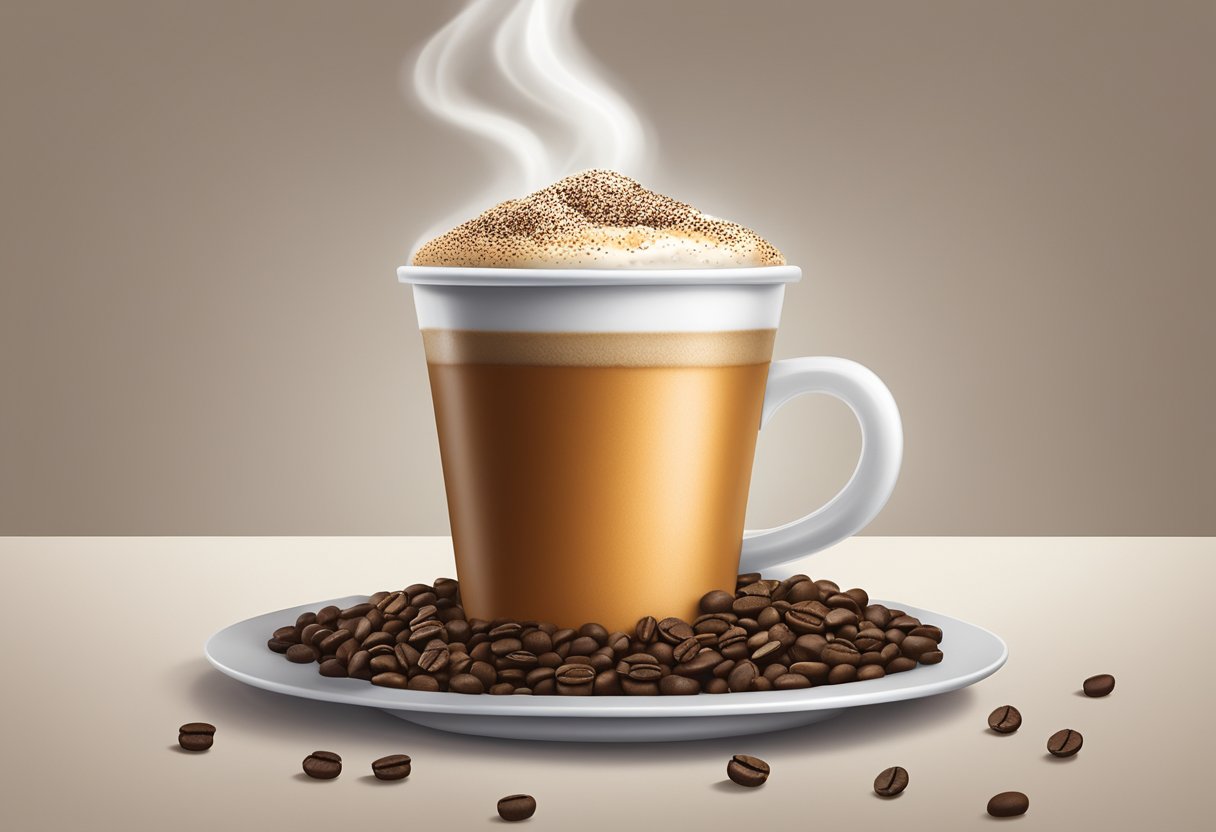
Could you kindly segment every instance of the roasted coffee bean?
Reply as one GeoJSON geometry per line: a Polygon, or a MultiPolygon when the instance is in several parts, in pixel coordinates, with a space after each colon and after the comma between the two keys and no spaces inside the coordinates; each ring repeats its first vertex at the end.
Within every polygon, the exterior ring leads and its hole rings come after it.
{"type": "Polygon", "coordinates": [[[584,655],[589,656],[599,648],[599,643],[593,638],[585,636],[579,636],[570,643],[570,655],[584,655]]]}
{"type": "Polygon", "coordinates": [[[490,653],[497,657],[504,656],[512,652],[518,651],[522,649],[522,641],[515,638],[504,638],[490,642],[490,653]]]}
{"type": "Polygon", "coordinates": [[[433,676],[424,673],[420,673],[409,678],[407,684],[407,689],[415,691],[430,692],[438,692],[441,688],[439,680],[433,676]]]}
{"type": "Polygon", "coordinates": [[[860,653],[856,648],[837,641],[833,641],[826,644],[821,652],[821,660],[830,666],[847,665],[856,666],[860,665],[860,653]]]}
{"type": "Polygon", "coordinates": [[[840,684],[849,683],[857,680],[858,672],[857,666],[846,664],[840,664],[831,668],[828,677],[828,684],[840,684]]]}
{"type": "Polygon", "coordinates": [[[860,614],[866,608],[869,603],[869,597],[867,592],[861,588],[853,588],[845,590],[843,594],[847,595],[855,601],[857,605],[857,612],[860,614]]]}
{"type": "Polygon", "coordinates": [[[916,667],[917,662],[909,658],[901,656],[890,660],[885,668],[888,673],[896,673],[908,671],[916,667]]]}
{"type": "Polygon", "coordinates": [[[565,664],[558,668],[555,674],[558,692],[564,695],[590,695],[592,691],[592,683],[597,673],[590,665],[578,664],[565,664]]]}
{"type": "Polygon", "coordinates": [[[773,662],[764,666],[762,674],[768,680],[773,681],[779,676],[788,672],[788,667],[780,662],[773,662]]]}
{"type": "Polygon", "coordinates": [[[604,643],[604,649],[611,652],[615,657],[630,652],[630,640],[629,636],[622,632],[616,631],[607,636],[604,643]]]}
{"type": "Polygon", "coordinates": [[[315,647],[305,644],[295,644],[287,649],[285,655],[288,660],[295,663],[309,663],[315,661],[319,658],[319,654],[315,647]]]}
{"type": "Polygon", "coordinates": [[[772,591],[768,584],[762,581],[757,581],[741,587],[736,592],[737,596],[755,595],[766,598],[771,598],[772,591]]]}
{"type": "Polygon", "coordinates": [[[342,768],[341,757],[333,752],[323,751],[315,751],[304,759],[302,765],[304,773],[308,776],[315,779],[334,779],[340,775],[342,768]]]}
{"type": "Polygon", "coordinates": [[[428,646],[420,655],[417,666],[428,673],[437,673],[446,667],[450,658],[450,652],[447,646],[441,644],[436,646],[428,646]]]}
{"type": "Polygon", "coordinates": [[[667,617],[658,622],[657,629],[660,636],[667,644],[674,645],[693,637],[694,633],[690,625],[679,618],[667,617]]]}
{"type": "Polygon", "coordinates": [[[937,650],[937,643],[931,639],[926,637],[909,635],[901,642],[900,647],[902,655],[918,660],[923,653],[937,650]]]}
{"type": "Polygon", "coordinates": [[[700,683],[694,679],[672,673],[659,681],[659,692],[664,695],[694,695],[700,693],[700,683]]]}
{"type": "Polygon", "coordinates": [[[791,672],[787,672],[778,676],[772,680],[774,689],[783,690],[806,688],[811,686],[810,680],[805,676],[798,673],[791,672]]]}
{"type": "Polygon", "coordinates": [[[828,597],[823,603],[833,610],[840,609],[848,612],[852,612],[858,619],[863,608],[859,606],[853,598],[843,593],[838,593],[828,597]]]}
{"type": "Polygon", "coordinates": [[[345,630],[337,630],[321,641],[318,647],[322,655],[333,655],[339,646],[354,636],[352,632],[345,630]]]}
{"type": "Polygon", "coordinates": [[[1021,727],[1022,717],[1019,710],[1010,704],[996,708],[988,717],[988,726],[994,732],[1002,734],[1010,734],[1015,732],[1021,727]]]}
{"type": "Polygon", "coordinates": [[[535,813],[537,806],[536,800],[531,795],[523,794],[516,794],[501,798],[497,804],[497,810],[500,817],[505,821],[511,822],[522,821],[532,817],[535,813]]]}
{"type": "Polygon", "coordinates": [[[632,696],[654,696],[660,694],[658,682],[652,681],[638,681],[618,674],[618,679],[623,693],[632,696]]]}
{"type": "Polygon", "coordinates": [[[491,628],[488,633],[490,639],[493,641],[506,638],[518,638],[522,635],[523,629],[522,625],[517,622],[506,622],[491,628]]]}
{"type": "Polygon", "coordinates": [[[857,668],[856,677],[857,681],[866,681],[885,677],[886,673],[883,667],[879,664],[865,664],[857,668]]]}
{"type": "Polygon", "coordinates": [[[759,674],[757,666],[748,659],[737,663],[732,669],[727,679],[728,684],[731,692],[744,692],[752,689],[752,684],[759,674]]]}
{"type": "Polygon", "coordinates": [[[1086,696],[1091,697],[1103,697],[1109,695],[1113,690],[1115,686],[1115,679],[1113,675],[1107,674],[1102,674],[1086,678],[1083,685],[1083,691],[1086,696]]]}
{"type": "Polygon", "coordinates": [[[884,605],[878,604],[868,605],[863,614],[863,618],[880,629],[884,630],[888,628],[891,618],[889,611],[884,605]]]}
{"type": "Polygon", "coordinates": [[[681,676],[694,677],[704,676],[711,673],[723,660],[722,655],[712,648],[703,648],[695,657],[674,667],[672,672],[681,676]]]}
{"type": "Polygon", "coordinates": [[[372,654],[369,663],[370,670],[374,673],[401,673],[408,669],[408,666],[402,665],[397,655],[388,653],[380,653],[378,654],[372,654]]]}
{"type": "Polygon", "coordinates": [[[885,769],[875,778],[873,786],[875,793],[884,797],[892,797],[901,793],[908,787],[909,777],[907,770],[902,767],[896,766],[885,769]]]}
{"type": "Polygon", "coordinates": [[[908,633],[920,626],[921,622],[914,617],[902,614],[893,618],[888,627],[893,628],[908,633]]]}
{"type": "Polygon", "coordinates": [[[823,619],[824,623],[828,628],[836,630],[850,625],[855,627],[858,621],[858,616],[852,610],[841,608],[834,608],[823,619]]]}
{"type": "Polygon", "coordinates": [[[543,631],[538,629],[533,629],[525,633],[520,637],[522,648],[538,656],[552,650],[553,644],[551,636],[543,631]]]}
{"type": "Polygon", "coordinates": [[[720,590],[714,590],[705,594],[701,599],[699,603],[699,609],[704,613],[723,613],[731,610],[734,600],[734,596],[727,592],[720,590]]]}
{"type": "Polygon", "coordinates": [[[814,685],[820,685],[827,684],[831,667],[825,663],[819,662],[797,662],[790,666],[790,671],[803,676],[814,685]]]}
{"type": "Polygon", "coordinates": [[[480,694],[485,692],[486,687],[480,679],[470,673],[458,673],[450,678],[449,683],[449,690],[457,693],[466,694],[480,694]]]}
{"type": "Polygon", "coordinates": [[[362,649],[368,649],[380,645],[387,645],[392,646],[395,642],[395,634],[382,631],[373,633],[363,640],[361,644],[362,649]]]}
{"type": "Polygon", "coordinates": [[[737,575],[736,582],[736,590],[740,587],[754,583],[762,578],[761,572],[750,572],[748,573],[741,573],[737,575]]]}
{"type": "MultiPolygon", "coordinates": [[[[779,641],[766,641],[753,651],[750,658],[756,662],[761,663],[773,660],[782,652],[782,647],[779,641]]],[[[768,639],[766,633],[764,638],[768,639]]]]}
{"type": "Polygon", "coordinates": [[[662,668],[653,655],[645,653],[627,655],[617,664],[616,669],[618,674],[629,677],[635,681],[644,682],[658,681],[663,675],[662,668]]]}
{"type": "Polygon", "coordinates": [[[710,694],[723,694],[729,692],[729,687],[725,679],[719,678],[715,678],[705,683],[704,692],[710,694]]]}
{"type": "Polygon", "coordinates": [[[622,695],[623,693],[620,682],[621,676],[613,669],[597,672],[592,687],[593,695],[622,695]]]}
{"type": "Polygon", "coordinates": [[[189,751],[204,751],[212,747],[216,730],[215,726],[209,723],[201,722],[192,722],[180,726],[178,739],[180,747],[189,751]]]}
{"type": "Polygon", "coordinates": [[[276,629],[272,635],[273,639],[284,641],[291,643],[299,643],[300,639],[300,630],[295,626],[289,625],[276,629]]]}
{"type": "Polygon", "coordinates": [[[788,588],[782,598],[792,604],[805,601],[820,601],[822,597],[818,586],[812,581],[808,579],[807,580],[796,582],[788,588]]]}
{"type": "Polygon", "coordinates": [[[742,618],[754,618],[761,610],[769,606],[771,603],[770,599],[766,597],[753,595],[745,595],[735,599],[732,604],[731,611],[742,618]]]}
{"type": "Polygon", "coordinates": [[[943,652],[939,650],[934,650],[923,653],[920,657],[919,662],[924,665],[932,665],[940,663],[943,660],[944,656],[943,652]]]}
{"type": "Polygon", "coordinates": [[[422,645],[434,638],[447,639],[447,634],[443,625],[437,621],[430,621],[415,627],[410,628],[408,642],[414,645],[422,645]]]}
{"type": "Polygon", "coordinates": [[[377,779],[385,781],[395,781],[404,779],[411,774],[411,759],[408,755],[398,754],[382,757],[372,762],[371,767],[374,775],[377,779]]]}
{"type": "Polygon", "coordinates": [[[657,636],[657,620],[651,616],[646,616],[639,620],[635,628],[635,634],[638,641],[646,644],[654,641],[657,636]]]}
{"type": "Polygon", "coordinates": [[[588,623],[581,626],[578,631],[580,637],[585,637],[593,639],[599,645],[603,645],[606,641],[609,634],[608,630],[600,624],[596,623],[588,623]]]}
{"type": "Polygon", "coordinates": [[[908,636],[918,636],[932,639],[936,643],[941,643],[943,636],[942,630],[938,627],[931,625],[924,625],[922,624],[909,632],[908,636]]]}
{"type": "Polygon", "coordinates": [[[748,755],[734,755],[727,765],[727,774],[730,780],[744,787],[752,788],[760,786],[768,779],[770,772],[770,767],[764,760],[748,755]]]}
{"type": "Polygon", "coordinates": [[[371,654],[367,651],[357,651],[351,658],[347,666],[347,672],[350,677],[370,681],[372,674],[370,666],[371,654]]]}
{"type": "Polygon", "coordinates": [[[695,658],[700,652],[702,648],[701,643],[695,638],[690,637],[672,648],[673,656],[676,662],[682,664],[695,658]]]}
{"type": "Polygon", "coordinates": [[[316,612],[315,623],[321,626],[330,627],[339,620],[341,609],[333,605],[329,605],[316,612]]]}
{"type": "Polygon", "coordinates": [[[302,613],[297,618],[295,624],[296,629],[301,631],[305,627],[316,622],[317,620],[317,613],[311,611],[302,613]]]}
{"type": "Polygon", "coordinates": [[[744,645],[748,637],[746,632],[742,627],[732,626],[719,635],[718,642],[719,648],[728,647],[734,644],[740,644],[744,645]]]}
{"type": "Polygon", "coordinates": [[[407,688],[409,680],[402,674],[394,672],[384,672],[375,674],[370,678],[371,683],[375,685],[393,688],[403,689],[407,688]]]}
{"type": "Polygon", "coordinates": [[[347,665],[341,660],[336,658],[321,661],[319,668],[319,674],[323,676],[334,678],[344,678],[348,676],[348,672],[347,665]]]}
{"type": "Polygon", "coordinates": [[[288,642],[273,638],[272,638],[267,641],[267,647],[272,651],[281,654],[285,654],[290,647],[294,646],[298,642],[288,642]]]}
{"type": "Polygon", "coordinates": [[[987,813],[992,817],[1011,817],[1023,815],[1029,810],[1029,799],[1026,794],[1014,791],[998,793],[987,802],[987,813]]]}
{"type": "Polygon", "coordinates": [[[1048,752],[1056,757],[1071,757],[1081,750],[1083,738],[1079,732],[1071,729],[1063,729],[1053,734],[1048,740],[1047,747],[1048,752]]]}

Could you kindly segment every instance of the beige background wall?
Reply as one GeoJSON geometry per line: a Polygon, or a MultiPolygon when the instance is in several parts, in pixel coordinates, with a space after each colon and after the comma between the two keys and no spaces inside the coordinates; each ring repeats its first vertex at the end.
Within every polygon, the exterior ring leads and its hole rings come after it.
{"type": "MultiPolygon", "coordinates": [[[[841,354],[869,364],[891,385],[906,418],[907,453],[901,485],[871,531],[886,534],[1216,534],[1215,240],[1216,236],[1216,6],[1209,2],[656,3],[590,2],[579,15],[580,30],[660,136],[662,166],[652,185],[761,230],[807,272],[789,293],[777,354],[841,354]]],[[[396,86],[401,61],[458,8],[450,3],[6,2],[0,4],[0,534],[444,533],[447,524],[430,404],[410,299],[392,275],[421,229],[473,191],[488,169],[469,143],[418,115],[396,86]]],[[[848,475],[858,444],[845,408],[826,401],[793,404],[761,438],[750,521],[776,523],[827,497],[848,475]]]]}

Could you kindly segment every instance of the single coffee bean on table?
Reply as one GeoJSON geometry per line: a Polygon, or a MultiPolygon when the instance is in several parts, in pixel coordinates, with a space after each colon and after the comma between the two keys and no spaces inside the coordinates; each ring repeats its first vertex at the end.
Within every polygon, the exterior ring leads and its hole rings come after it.
{"type": "Polygon", "coordinates": [[[1022,717],[1018,709],[1010,704],[996,708],[988,717],[988,726],[994,732],[1002,734],[1010,734],[1015,732],[1021,727],[1022,717]]]}
{"type": "Polygon", "coordinates": [[[527,794],[516,794],[501,798],[497,804],[497,810],[499,815],[503,820],[511,822],[522,821],[532,817],[535,813],[537,806],[535,798],[527,794]]]}
{"type": "Polygon", "coordinates": [[[1100,674],[1086,679],[1083,684],[1083,691],[1086,696],[1093,698],[1103,697],[1108,695],[1114,690],[1115,684],[1115,679],[1113,675],[1107,674],[1100,674]]]}
{"type": "Polygon", "coordinates": [[[408,755],[396,754],[379,758],[372,763],[372,770],[375,777],[380,780],[387,781],[395,781],[407,778],[411,772],[411,759],[408,755]]]}
{"type": "Polygon", "coordinates": [[[1047,749],[1053,756],[1062,758],[1073,756],[1081,750],[1083,738],[1079,732],[1071,729],[1063,729],[1053,734],[1048,740],[1047,749]]]}
{"type": "Polygon", "coordinates": [[[1013,817],[1025,814],[1029,807],[1029,797],[1022,792],[1012,791],[996,794],[987,802],[987,813],[992,817],[1013,817]]]}
{"type": "Polygon", "coordinates": [[[898,766],[894,766],[883,770],[874,780],[873,788],[875,793],[883,797],[893,797],[903,792],[909,784],[909,774],[905,768],[898,766]]]}
{"type": "Polygon", "coordinates": [[[205,751],[212,747],[216,730],[215,726],[209,723],[201,722],[193,722],[182,725],[179,729],[179,735],[178,739],[180,747],[189,751],[205,751]]]}
{"type": "Polygon", "coordinates": [[[770,767],[764,760],[748,755],[734,755],[728,763],[727,772],[729,779],[739,785],[750,788],[758,787],[767,781],[770,773],[770,767]]]}
{"type": "Polygon", "coordinates": [[[342,609],[332,606],[304,614],[272,631],[266,648],[299,665],[313,664],[319,675],[417,692],[448,692],[466,695],[659,696],[786,691],[871,680],[941,661],[941,630],[903,612],[872,603],[865,589],[841,590],[835,582],[799,574],[780,582],[753,573],[739,575],[734,590],[713,590],[700,597],[697,614],[686,618],[668,615],[644,615],[629,632],[612,632],[596,622],[584,622],[576,628],[529,620],[466,618],[457,581],[447,578],[394,591],[378,591],[366,601],[342,609]]]}
{"type": "Polygon", "coordinates": [[[315,751],[304,759],[302,765],[304,773],[311,778],[329,780],[339,776],[342,769],[342,761],[340,756],[335,753],[327,751],[315,751]]]}

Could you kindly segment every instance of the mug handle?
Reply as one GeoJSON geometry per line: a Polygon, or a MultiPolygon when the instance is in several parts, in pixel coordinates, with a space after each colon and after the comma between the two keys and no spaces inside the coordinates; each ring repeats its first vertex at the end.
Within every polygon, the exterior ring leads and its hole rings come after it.
{"type": "Polygon", "coordinates": [[[903,453],[902,423],[895,399],[877,375],[859,363],[836,357],[806,357],[775,361],[770,366],[760,426],[761,430],[782,405],[799,395],[824,392],[846,403],[859,421],[863,443],[858,463],[849,481],[827,504],[801,518],[781,526],[765,530],[745,531],[740,556],[740,572],[758,572],[820,550],[854,534],[868,524],[886,504],[898,477],[903,453]]]}

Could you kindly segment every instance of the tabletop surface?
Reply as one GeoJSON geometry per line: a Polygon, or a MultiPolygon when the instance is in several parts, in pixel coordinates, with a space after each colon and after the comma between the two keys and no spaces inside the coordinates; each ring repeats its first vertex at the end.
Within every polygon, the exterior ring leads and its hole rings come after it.
{"type": "Polygon", "coordinates": [[[682,743],[587,745],[485,739],[432,732],[374,710],[293,699],[244,686],[209,667],[200,649],[208,635],[237,620],[319,599],[396,588],[454,573],[448,538],[0,538],[0,579],[10,592],[4,685],[0,694],[0,828],[25,831],[85,828],[126,830],[323,829],[353,822],[459,829],[498,823],[495,801],[508,793],[530,792],[540,806],[526,828],[561,830],[640,829],[733,830],[822,826],[945,830],[1005,821],[1023,829],[1210,829],[1211,711],[1216,671],[1205,650],[1210,626],[1206,603],[1189,595],[1216,580],[1216,538],[861,538],[807,558],[801,571],[981,625],[1006,639],[1011,656],[1004,670],[969,689],[924,700],[859,708],[833,720],[784,733],[682,743]],[[773,773],[763,788],[743,790],[725,779],[726,761],[740,752],[768,760],[773,773]],[[1008,789],[1028,793],[1031,811],[1021,818],[997,822],[984,813],[989,796],[1008,789]],[[301,759],[318,748],[341,754],[345,772],[335,781],[311,781],[301,773],[301,759]],[[217,725],[215,747],[194,755],[177,748],[177,726],[193,720],[217,725]],[[403,782],[382,783],[370,775],[370,761],[395,752],[413,757],[413,774],[403,782]],[[907,768],[911,785],[900,797],[884,801],[870,791],[875,774],[892,764],[907,768]],[[1046,738],[1062,727],[1081,731],[1085,746],[1075,758],[1058,760],[1045,753],[1046,738]],[[986,714],[1004,703],[1018,706],[1025,722],[1017,734],[998,736],[986,730],[986,714]],[[1097,672],[1116,675],[1116,690],[1103,700],[1083,697],[1080,682],[1097,672]]]}

